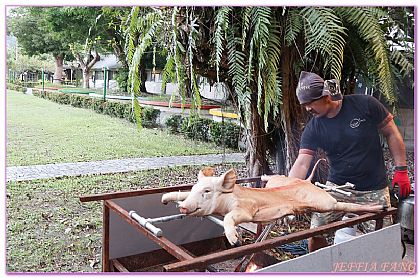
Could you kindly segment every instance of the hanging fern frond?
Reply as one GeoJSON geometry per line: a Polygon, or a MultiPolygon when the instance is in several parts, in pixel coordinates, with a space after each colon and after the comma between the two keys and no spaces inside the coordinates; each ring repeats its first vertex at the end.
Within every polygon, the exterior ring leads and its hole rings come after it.
{"type": "Polygon", "coordinates": [[[134,109],[134,118],[138,129],[141,129],[142,127],[142,109],[139,103],[137,98],[136,97],[133,101],[134,109]]]}
{"type": "Polygon", "coordinates": [[[135,42],[137,38],[137,23],[139,15],[140,9],[140,7],[133,7],[130,14],[127,19],[127,25],[129,26],[126,30],[124,35],[125,35],[126,40],[125,41],[125,51],[127,59],[127,62],[132,60],[133,54],[134,56],[135,46],[135,42]]]}
{"type": "Polygon", "coordinates": [[[336,9],[340,16],[352,25],[358,33],[361,38],[368,44],[366,48],[373,51],[375,63],[377,67],[373,72],[379,79],[379,87],[382,93],[386,98],[390,105],[394,105],[396,100],[394,93],[389,57],[388,46],[385,40],[385,36],[379,22],[381,20],[377,16],[383,14],[377,8],[367,7],[360,8],[350,7],[345,8],[341,7],[336,9]]]}
{"type": "Polygon", "coordinates": [[[192,9],[188,18],[189,23],[188,46],[187,55],[189,60],[190,80],[192,104],[192,110],[196,110],[196,109],[200,110],[201,106],[201,95],[197,83],[196,75],[194,69],[194,51],[196,51],[196,42],[198,38],[198,24],[195,23],[199,20],[194,15],[193,11],[192,9]]]}
{"type": "Polygon", "coordinates": [[[136,123],[141,126],[141,117],[138,116],[141,115],[140,106],[137,101],[140,91],[141,79],[141,75],[139,70],[141,61],[146,50],[148,48],[152,45],[153,39],[158,32],[163,23],[161,10],[153,9],[143,14],[145,20],[139,21],[139,17],[140,11],[139,7],[134,7],[131,12],[130,22],[130,26],[127,33],[128,48],[127,51],[127,62],[129,66],[128,83],[132,98],[132,108],[134,112],[136,123]]]}
{"type": "Polygon", "coordinates": [[[247,86],[245,62],[246,58],[246,54],[241,51],[241,38],[235,36],[236,28],[232,27],[233,28],[228,29],[227,36],[228,62],[229,67],[228,74],[232,79],[232,83],[234,92],[238,99],[239,110],[244,112],[244,124],[248,127],[250,122],[251,108],[251,89],[247,86]]]}
{"type": "Polygon", "coordinates": [[[291,46],[293,42],[297,39],[298,34],[303,30],[303,20],[301,16],[299,15],[300,11],[296,9],[289,9],[289,11],[287,14],[285,26],[285,31],[284,38],[287,46],[291,46]]]}
{"type": "MultiPolygon", "coordinates": [[[[171,22],[172,28],[171,33],[172,31],[172,47],[171,51],[173,54],[175,65],[176,74],[178,86],[178,91],[181,97],[181,102],[182,108],[183,110],[185,105],[186,99],[186,70],[185,65],[183,61],[183,55],[186,51],[182,44],[178,39],[178,25],[177,21],[178,11],[178,7],[174,7],[173,9],[171,22]]],[[[171,95],[170,106],[174,98],[174,94],[171,95]]]]}
{"type": "Polygon", "coordinates": [[[414,67],[411,61],[405,56],[401,50],[393,49],[392,48],[390,58],[392,62],[400,67],[400,73],[403,77],[408,76],[412,74],[414,70],[414,67]]]}
{"type": "Polygon", "coordinates": [[[199,111],[201,107],[201,96],[198,84],[197,85],[197,80],[194,70],[191,77],[192,89],[193,94],[192,95],[191,110],[195,111],[197,110],[199,111]]]}
{"type": "Polygon", "coordinates": [[[252,36],[252,42],[256,47],[257,53],[257,75],[258,113],[262,115],[262,107],[261,109],[262,98],[263,82],[262,71],[265,67],[267,59],[267,55],[266,50],[270,36],[269,30],[271,23],[271,7],[254,7],[251,11],[251,22],[253,31],[252,36]]]}
{"type": "Polygon", "coordinates": [[[216,73],[217,83],[220,83],[219,74],[221,59],[223,54],[224,46],[223,48],[223,43],[227,28],[228,28],[228,21],[229,21],[228,17],[231,11],[231,7],[221,7],[216,11],[215,26],[216,26],[214,34],[212,41],[214,43],[215,49],[215,61],[216,73]]]}
{"type": "Polygon", "coordinates": [[[175,82],[176,80],[175,66],[175,62],[173,56],[170,54],[168,54],[166,61],[166,63],[162,71],[162,79],[161,92],[163,95],[166,91],[166,87],[168,82],[175,82]]]}
{"type": "Polygon", "coordinates": [[[267,47],[267,61],[266,66],[263,72],[264,74],[264,86],[265,92],[264,97],[264,122],[265,130],[268,131],[268,118],[270,113],[274,119],[278,115],[279,111],[279,107],[281,102],[281,84],[280,73],[279,66],[280,68],[281,48],[281,42],[280,29],[276,21],[273,21],[270,27],[269,31],[270,35],[267,47]]]}
{"type": "Polygon", "coordinates": [[[305,55],[309,55],[309,53],[315,50],[318,50],[322,56],[325,62],[324,67],[330,69],[331,73],[331,77],[341,81],[341,73],[343,62],[343,57],[346,33],[345,32],[346,28],[343,25],[339,17],[335,14],[333,10],[329,8],[319,7],[309,7],[302,9],[301,13],[300,13],[304,20],[304,25],[307,39],[307,43],[305,47],[305,55]]]}
{"type": "Polygon", "coordinates": [[[250,23],[252,15],[251,15],[253,7],[245,7],[243,8],[242,9],[242,42],[241,47],[242,45],[242,51],[245,51],[247,35],[249,31],[250,27],[250,23]]]}

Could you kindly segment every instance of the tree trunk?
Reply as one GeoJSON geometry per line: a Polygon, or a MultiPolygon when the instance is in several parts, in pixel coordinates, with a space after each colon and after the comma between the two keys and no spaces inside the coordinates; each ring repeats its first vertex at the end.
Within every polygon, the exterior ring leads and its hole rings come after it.
{"type": "Polygon", "coordinates": [[[53,84],[60,84],[62,83],[63,71],[63,66],[64,56],[63,54],[59,54],[59,55],[54,56],[55,60],[55,70],[53,78],[53,84]]]}
{"type": "Polygon", "coordinates": [[[86,89],[90,88],[90,83],[89,85],[90,77],[90,72],[85,66],[82,70],[83,74],[83,88],[87,88],[86,89]]]}
{"type": "MultiPolygon", "coordinates": [[[[82,59],[80,53],[74,53],[74,54],[80,65],[82,70],[83,76],[83,88],[90,88],[89,80],[90,78],[90,71],[96,62],[100,60],[100,57],[97,51],[95,49],[95,56],[92,56],[90,50],[88,50],[86,56],[86,62],[82,59]]],[[[105,82],[104,85],[105,87],[105,82]]]]}
{"type": "Polygon", "coordinates": [[[140,64],[139,67],[140,67],[139,69],[141,82],[140,85],[140,92],[142,92],[147,93],[147,89],[145,84],[147,80],[147,73],[146,71],[144,59],[142,59],[140,64]]]}
{"type": "MultiPolygon", "coordinates": [[[[260,176],[267,173],[269,170],[269,166],[267,158],[267,143],[266,141],[267,135],[264,129],[264,122],[262,116],[258,114],[257,100],[253,99],[251,102],[251,113],[250,126],[247,132],[247,148],[246,157],[247,169],[249,177],[253,177],[260,176]]],[[[251,97],[256,98],[256,94],[251,97]]],[[[257,187],[260,187],[259,183],[257,183],[257,187]]]]}
{"type": "Polygon", "coordinates": [[[304,126],[308,119],[308,115],[301,107],[296,96],[296,90],[298,81],[298,77],[295,75],[293,66],[299,58],[296,48],[292,48],[284,45],[282,49],[281,61],[282,83],[283,102],[281,112],[281,126],[284,136],[284,143],[285,147],[284,150],[276,150],[279,152],[277,156],[278,163],[284,163],[285,175],[289,172],[298,155],[301,134],[303,130],[304,126]]]}

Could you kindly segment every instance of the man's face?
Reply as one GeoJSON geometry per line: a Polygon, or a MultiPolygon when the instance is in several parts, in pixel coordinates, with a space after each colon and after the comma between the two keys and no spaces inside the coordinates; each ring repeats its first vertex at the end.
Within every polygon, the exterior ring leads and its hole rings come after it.
{"type": "Polygon", "coordinates": [[[321,98],[305,104],[303,104],[303,107],[313,116],[318,118],[326,115],[328,111],[328,105],[327,107],[326,97],[321,97],[321,98]]]}

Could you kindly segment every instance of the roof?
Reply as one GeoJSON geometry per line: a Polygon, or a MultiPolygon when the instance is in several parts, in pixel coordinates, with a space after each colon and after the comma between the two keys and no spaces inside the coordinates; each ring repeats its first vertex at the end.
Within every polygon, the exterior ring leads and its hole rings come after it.
{"type": "Polygon", "coordinates": [[[94,69],[101,69],[101,71],[104,67],[108,67],[108,69],[117,69],[122,67],[122,65],[120,61],[118,60],[116,56],[112,54],[108,55],[101,55],[100,53],[101,60],[94,64],[95,65],[91,68],[94,69]]]}

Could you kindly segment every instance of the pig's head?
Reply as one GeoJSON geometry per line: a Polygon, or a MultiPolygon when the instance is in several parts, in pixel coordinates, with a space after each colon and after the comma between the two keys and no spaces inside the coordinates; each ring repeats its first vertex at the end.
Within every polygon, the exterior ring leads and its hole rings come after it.
{"type": "Polygon", "coordinates": [[[214,177],[214,168],[206,167],[199,172],[198,177],[198,181],[192,188],[186,199],[179,204],[181,214],[182,213],[197,216],[203,216],[212,214],[221,205],[221,194],[232,193],[236,180],[236,175],[234,170],[232,169],[226,172],[222,175],[218,177],[214,177]]]}

